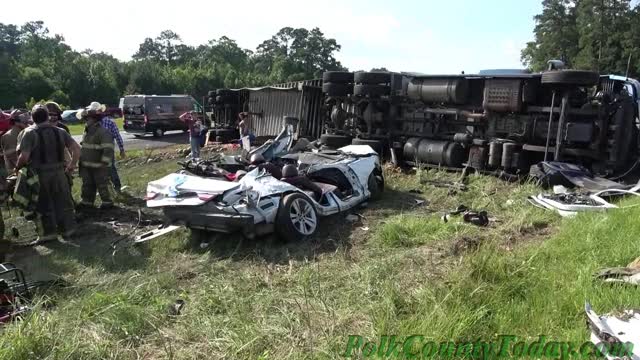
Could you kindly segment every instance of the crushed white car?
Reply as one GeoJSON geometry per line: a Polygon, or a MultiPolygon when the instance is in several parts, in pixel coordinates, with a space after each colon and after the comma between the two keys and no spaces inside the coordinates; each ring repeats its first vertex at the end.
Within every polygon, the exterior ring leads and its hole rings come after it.
{"type": "Polygon", "coordinates": [[[370,199],[378,197],[385,187],[378,154],[368,145],[351,145],[329,153],[306,152],[286,155],[286,160],[296,163],[301,173],[322,189],[322,196],[318,197],[311,192],[275,178],[268,173],[257,168],[249,172],[238,182],[195,176],[185,171],[170,174],[158,180],[150,182],[147,187],[147,206],[151,208],[162,208],[168,224],[185,226],[192,230],[193,237],[200,237],[208,232],[227,233],[238,232],[249,238],[274,232],[286,240],[301,240],[313,235],[318,229],[320,218],[349,210],[370,199]]]}

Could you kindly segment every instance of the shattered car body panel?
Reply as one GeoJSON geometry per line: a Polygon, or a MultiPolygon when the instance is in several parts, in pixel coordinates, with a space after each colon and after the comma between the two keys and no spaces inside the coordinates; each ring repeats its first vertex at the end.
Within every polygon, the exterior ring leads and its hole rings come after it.
{"type": "Polygon", "coordinates": [[[618,316],[609,314],[601,316],[594,312],[590,304],[586,302],[585,309],[587,319],[587,323],[591,332],[591,341],[607,359],[632,359],[636,360],[640,359],[640,313],[636,310],[627,310],[618,316]]]}
{"type": "Polygon", "coordinates": [[[295,132],[295,127],[297,124],[297,119],[292,118],[288,118],[280,134],[274,139],[268,141],[261,146],[249,152],[249,157],[254,154],[262,154],[267,162],[287,154],[293,143],[295,132]]]}
{"type": "Polygon", "coordinates": [[[380,172],[380,164],[378,156],[368,145],[352,146],[329,162],[308,164],[305,170],[307,177],[322,187],[323,193],[321,199],[315,199],[312,193],[280,180],[257,168],[249,172],[237,183],[185,174],[180,172],[149,183],[148,188],[147,206],[163,209],[169,224],[183,224],[190,228],[225,233],[240,232],[249,237],[272,231],[284,196],[294,193],[302,194],[312,205],[319,216],[327,216],[348,210],[369,199],[372,195],[368,185],[369,177],[380,172]]]}

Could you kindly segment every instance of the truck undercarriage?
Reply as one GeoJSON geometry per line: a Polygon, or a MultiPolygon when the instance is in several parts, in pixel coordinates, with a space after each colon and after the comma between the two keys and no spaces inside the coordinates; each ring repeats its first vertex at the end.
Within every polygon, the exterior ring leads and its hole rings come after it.
{"type": "Polygon", "coordinates": [[[498,170],[515,174],[528,173],[530,166],[544,160],[566,161],[586,166],[598,174],[613,175],[623,173],[636,163],[638,155],[638,93],[640,85],[636,80],[612,76],[600,76],[593,72],[573,70],[553,70],[536,74],[521,72],[499,71],[469,75],[420,75],[377,73],[356,73],[351,84],[347,73],[325,73],[326,110],[329,123],[325,141],[335,143],[352,138],[354,143],[366,142],[383,152],[391,151],[394,158],[412,165],[432,165],[456,168],[467,166],[480,170],[498,170]],[[342,84],[335,80],[346,80],[342,84]]]}
{"type": "Polygon", "coordinates": [[[550,70],[536,74],[525,70],[486,70],[476,74],[434,75],[382,72],[325,72],[322,79],[277,85],[265,88],[210,91],[210,101],[213,119],[218,126],[216,140],[223,141],[236,135],[235,120],[240,111],[260,115],[253,121],[259,132],[281,127],[275,120],[287,115],[298,117],[302,124],[296,135],[301,137],[322,133],[318,142],[329,148],[339,148],[350,144],[370,146],[396,164],[458,168],[469,167],[484,172],[520,175],[529,173],[530,167],[542,161],[561,161],[582,165],[598,175],[616,177],[635,167],[639,156],[639,139],[640,81],[620,76],[602,75],[589,71],[567,70],[560,61],[550,61],[550,70]]]}

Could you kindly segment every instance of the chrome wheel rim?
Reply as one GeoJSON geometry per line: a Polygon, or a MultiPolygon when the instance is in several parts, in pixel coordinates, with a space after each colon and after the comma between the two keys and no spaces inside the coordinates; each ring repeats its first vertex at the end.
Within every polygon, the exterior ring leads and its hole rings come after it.
{"type": "Polygon", "coordinates": [[[310,235],[314,233],[317,226],[317,218],[312,206],[308,201],[299,198],[294,200],[290,208],[290,218],[293,226],[298,233],[305,235],[310,235]]]}

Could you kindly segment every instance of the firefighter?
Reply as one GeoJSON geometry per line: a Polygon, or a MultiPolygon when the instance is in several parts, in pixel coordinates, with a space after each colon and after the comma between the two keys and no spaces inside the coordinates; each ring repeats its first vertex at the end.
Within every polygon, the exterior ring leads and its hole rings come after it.
{"type": "Polygon", "coordinates": [[[81,144],[80,169],[80,174],[82,181],[81,201],[79,205],[79,209],[86,208],[93,208],[97,190],[102,201],[100,209],[109,209],[113,207],[113,203],[109,189],[109,179],[110,171],[114,157],[114,144],[113,137],[109,131],[101,126],[100,121],[104,114],[106,107],[98,102],[92,102],[90,106],[77,113],[77,118],[86,118],[86,126],[81,144]]]}
{"type": "Polygon", "coordinates": [[[59,233],[66,238],[72,235],[76,229],[74,209],[74,205],[66,173],[72,173],[77,166],[80,153],[80,147],[68,133],[50,124],[47,108],[42,105],[35,105],[32,111],[32,118],[35,124],[24,130],[19,136],[17,149],[19,153],[16,169],[19,175],[14,196],[14,200],[24,207],[29,209],[31,204],[35,203],[36,222],[38,229],[38,238],[33,244],[56,240],[59,233]],[[72,155],[72,161],[65,166],[64,159],[65,148],[69,150],[72,155]]]}
{"type": "Polygon", "coordinates": [[[29,124],[30,116],[27,112],[23,112],[19,110],[14,110],[11,114],[10,123],[12,128],[4,134],[0,139],[0,146],[4,154],[4,161],[7,174],[12,174],[14,171],[18,156],[16,148],[17,148],[18,136],[29,124]]]}

